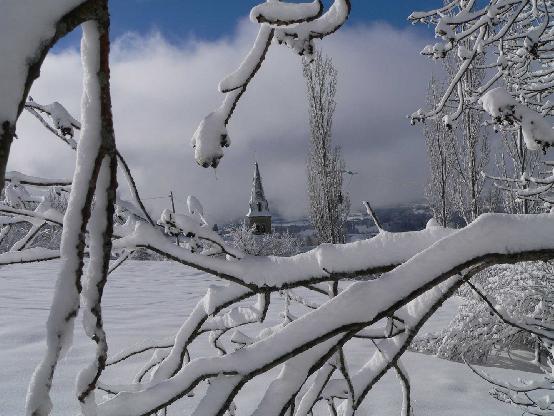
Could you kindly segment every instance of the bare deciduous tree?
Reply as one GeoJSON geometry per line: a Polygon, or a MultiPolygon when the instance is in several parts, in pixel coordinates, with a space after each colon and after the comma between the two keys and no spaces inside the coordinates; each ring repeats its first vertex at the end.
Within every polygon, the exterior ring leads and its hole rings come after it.
{"type": "MultiPolygon", "coordinates": [[[[424,127],[424,133],[426,141],[429,170],[429,176],[426,189],[426,197],[434,217],[442,226],[446,227],[452,220],[455,213],[454,198],[454,193],[456,181],[454,176],[455,172],[454,168],[455,160],[454,137],[451,129],[447,128],[441,120],[432,119],[425,122],[424,127]]],[[[433,77],[429,84],[428,89],[427,101],[429,106],[434,106],[440,98],[440,88],[438,80],[433,77]]]]}
{"type": "MultiPolygon", "coordinates": [[[[454,201],[459,216],[468,224],[477,218],[481,213],[486,212],[484,200],[485,184],[485,179],[480,173],[488,167],[490,153],[486,132],[483,126],[484,115],[482,110],[473,108],[469,106],[464,106],[457,123],[448,124],[448,114],[444,119],[448,127],[452,129],[455,135],[454,148],[455,163],[453,165],[456,177],[455,196],[454,201]]],[[[475,58],[475,65],[471,67],[464,73],[460,85],[463,96],[471,95],[480,85],[484,81],[485,71],[481,68],[486,59],[485,53],[475,58]]],[[[457,62],[451,59],[445,59],[445,65],[449,77],[454,77],[458,68],[457,62]]],[[[437,97],[435,105],[439,102],[440,97],[437,97]]]]}
{"type": "Polygon", "coordinates": [[[539,175],[543,158],[539,152],[530,152],[524,145],[519,129],[516,131],[506,131],[502,132],[502,139],[503,147],[501,152],[496,157],[496,172],[495,184],[501,191],[502,200],[505,211],[511,213],[519,213],[524,214],[541,212],[544,211],[543,201],[526,198],[518,198],[517,191],[525,191],[529,187],[527,182],[521,178],[539,175]],[[511,181],[517,190],[505,186],[505,180],[511,181]]]}
{"type": "Polygon", "coordinates": [[[320,242],[335,243],[345,243],[345,225],[350,208],[349,199],[343,190],[343,173],[345,169],[345,165],[340,147],[332,145],[332,126],[336,103],[335,99],[337,84],[337,71],[333,65],[331,58],[324,56],[320,51],[316,51],[312,60],[303,60],[303,74],[306,82],[309,107],[310,133],[310,147],[307,168],[309,211],[310,220],[316,231],[320,242]]]}
{"type": "MultiPolygon", "coordinates": [[[[430,126],[425,128],[426,137],[434,143],[435,150],[428,146],[431,165],[431,185],[438,194],[433,197],[442,203],[444,212],[447,205],[450,209],[450,215],[462,220],[465,224],[469,224],[483,212],[487,212],[485,179],[480,173],[488,167],[490,152],[485,129],[483,127],[483,111],[469,106],[460,107],[456,99],[452,98],[437,116],[425,119],[430,126]],[[452,116],[448,113],[452,107],[461,110],[455,123],[451,122],[452,116]],[[445,192],[441,187],[445,182],[449,182],[445,192]],[[435,141],[428,137],[436,137],[435,141]],[[442,181],[441,176],[447,178],[442,181]],[[431,153],[439,153],[438,156],[431,153]]],[[[482,54],[475,58],[475,65],[465,71],[458,85],[461,96],[471,95],[481,85],[486,72],[481,68],[486,56],[482,54]]],[[[426,105],[431,108],[437,107],[449,85],[432,79],[426,105]]],[[[447,79],[454,77],[459,67],[456,59],[449,55],[442,61],[447,79]]],[[[441,212],[437,218],[440,222],[445,213],[441,212]]]]}

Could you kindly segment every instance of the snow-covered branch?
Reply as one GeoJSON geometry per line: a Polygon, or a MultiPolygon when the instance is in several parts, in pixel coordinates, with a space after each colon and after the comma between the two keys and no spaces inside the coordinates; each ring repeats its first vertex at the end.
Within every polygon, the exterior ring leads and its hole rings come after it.
{"type": "MultiPolygon", "coordinates": [[[[50,392],[57,364],[70,343],[74,320],[82,306],[84,330],[95,347],[88,366],[80,373],[76,391],[83,415],[150,415],[193,393],[201,395],[193,415],[220,415],[234,412],[237,391],[271,369],[281,365],[279,376],[269,385],[253,414],[310,414],[318,400],[326,400],[332,412],[353,415],[376,382],[390,370],[397,371],[404,390],[403,414],[410,414],[410,379],[399,360],[421,326],[463,282],[492,264],[554,259],[554,223],[552,214],[526,215],[487,214],[460,230],[447,229],[430,222],[424,231],[392,233],[382,230],[372,239],[348,244],[324,244],[308,252],[288,257],[248,255],[232,247],[211,229],[196,198],[188,198],[189,215],[163,211],[157,226],[144,208],[128,166],[116,149],[112,123],[109,81],[109,15],[106,1],[56,0],[37,10],[44,17],[23,37],[11,21],[29,23],[17,1],[7,7],[0,20],[15,37],[0,40],[0,51],[8,51],[0,62],[0,97],[0,183],[4,184],[4,172],[17,117],[25,107],[56,135],[78,151],[60,251],[29,248],[36,233],[47,223],[61,224],[61,214],[26,192],[24,186],[70,186],[67,181],[50,181],[14,173],[7,177],[6,202],[0,210],[11,217],[0,222],[7,227],[24,220],[33,226],[9,253],[0,256],[0,263],[27,262],[60,257],[61,266],[47,326],[47,354],[35,371],[28,393],[27,414],[45,416],[52,411],[50,392]],[[121,265],[135,249],[147,249],[223,280],[225,285],[212,286],[172,337],[138,345],[108,360],[102,313],[102,295],[109,273],[121,265]],[[48,49],[62,34],[84,21],[82,47],[83,68],[82,127],[60,104],[41,105],[26,98],[48,49]],[[106,365],[114,365],[155,349],[130,384],[112,385],[99,381],[106,365]],[[358,371],[349,368],[343,348],[353,339],[377,346],[372,358],[358,371]],[[135,200],[129,204],[117,196],[116,168],[121,162],[135,200]],[[265,320],[269,306],[280,296],[285,296],[281,322],[270,326],[265,320]],[[217,353],[211,356],[190,356],[207,332],[217,353]],[[306,289],[322,298],[311,302],[298,293],[306,289]],[[116,394],[97,404],[96,390],[116,394]],[[81,140],[73,141],[73,132],[81,127],[81,140]],[[173,244],[172,236],[184,237],[184,244],[173,244]],[[12,50],[7,44],[14,41],[22,44],[12,50]],[[113,250],[120,256],[110,264],[113,250]],[[91,256],[85,271],[85,253],[91,256]],[[205,380],[208,389],[196,389],[205,380]],[[304,314],[292,310],[291,303],[304,314]]],[[[537,59],[549,64],[554,34],[549,13],[550,1],[494,0],[479,10],[474,1],[456,0],[433,12],[414,14],[411,20],[434,24],[443,41],[423,51],[438,58],[456,52],[460,63],[436,108],[414,115],[420,119],[436,116],[446,108],[455,108],[444,120],[449,124],[481,98],[481,104],[500,124],[520,126],[530,149],[553,142],[545,116],[554,107],[544,102],[554,84],[554,70],[535,66],[537,59]],[[496,67],[497,71],[478,87],[464,81],[469,70],[496,67]],[[500,55],[496,64],[484,61],[483,52],[494,47],[500,55]],[[495,88],[498,81],[505,81],[504,92],[495,88]]],[[[349,0],[335,0],[326,11],[320,0],[304,3],[269,1],[252,9],[251,18],[260,25],[259,36],[238,70],[221,82],[220,89],[226,95],[220,108],[203,119],[192,140],[199,165],[216,167],[230,142],[227,127],[238,101],[261,66],[273,39],[310,58],[314,50],[314,41],[335,32],[347,19],[351,8],[349,0]]],[[[551,326],[534,318],[516,325],[550,341],[551,326]]],[[[542,403],[531,396],[509,396],[511,401],[539,409],[542,403]]],[[[546,178],[527,196],[536,196],[553,182],[546,178]]],[[[503,320],[514,322],[496,308],[503,320]]]]}
{"type": "MultiPolygon", "coordinates": [[[[280,363],[285,362],[299,353],[339,334],[347,334],[348,338],[352,337],[360,330],[395,312],[432,288],[464,271],[484,263],[509,262],[526,259],[552,258],[552,217],[548,214],[532,216],[488,215],[483,216],[470,226],[442,239],[432,246],[416,255],[407,262],[375,280],[356,283],[323,305],[319,309],[291,322],[272,336],[260,340],[239,350],[220,357],[192,360],[168,380],[146,385],[138,392],[121,393],[99,406],[99,412],[103,415],[117,414],[122,405],[129,414],[141,415],[164,407],[188,392],[202,380],[217,374],[236,375],[248,380],[280,363]],[[454,253],[445,257],[437,256],[437,253],[454,253]],[[374,302],[366,302],[370,297],[374,302]]],[[[226,402],[237,392],[232,391],[226,402]]],[[[443,294],[431,291],[432,296],[443,294]]],[[[422,308],[426,308],[430,305],[424,302],[422,308]]]]}
{"type": "Polygon", "coordinates": [[[11,146],[15,133],[16,121],[23,110],[30,90],[34,81],[40,74],[40,68],[49,50],[57,41],[83,22],[98,17],[101,12],[101,2],[90,0],[55,0],[41,6],[33,5],[33,14],[28,11],[29,4],[25,2],[12,2],[4,5],[0,20],[0,28],[11,36],[2,36],[0,43],[3,58],[0,63],[0,73],[1,77],[0,88],[0,142],[0,187],[4,185],[4,177],[11,146]]]}
{"type": "Polygon", "coordinates": [[[438,227],[433,227],[420,231],[400,233],[386,233],[377,235],[371,239],[342,245],[323,245],[306,253],[302,253],[291,257],[260,257],[248,256],[236,261],[216,257],[212,258],[197,254],[173,244],[155,229],[143,223],[137,223],[133,233],[114,241],[114,249],[131,248],[147,248],[183,264],[190,266],[254,290],[261,288],[276,290],[322,282],[382,273],[407,260],[411,257],[447,235],[453,234],[454,230],[438,227]]]}
{"type": "Polygon", "coordinates": [[[290,3],[278,1],[269,1],[253,8],[251,14],[251,19],[260,24],[259,32],[251,50],[240,65],[238,69],[221,81],[219,85],[220,91],[226,94],[221,106],[202,120],[192,138],[191,143],[195,151],[195,160],[202,167],[217,167],[223,155],[223,148],[231,146],[227,126],[240,99],[250,82],[261,67],[274,37],[279,44],[285,44],[300,55],[312,55],[314,49],[313,40],[323,38],[333,33],[341,27],[348,18],[351,6],[349,0],[335,0],[328,10],[322,14],[323,7],[320,0],[316,0],[311,3],[290,3]]]}
{"type": "MultiPolygon", "coordinates": [[[[108,214],[105,225],[97,227],[101,234],[95,244],[91,259],[95,263],[100,262],[103,266],[94,269],[95,279],[100,282],[106,279],[111,249],[113,205],[117,183],[115,173],[116,163],[109,86],[109,22],[107,2],[100,2],[99,6],[102,13],[97,16],[98,20],[90,21],[83,25],[83,35],[81,48],[84,71],[82,109],[82,135],[77,150],[77,164],[79,168],[75,170],[68,207],[63,223],[64,229],[61,246],[62,263],[47,326],[47,351],[42,361],[36,369],[29,387],[27,403],[27,414],[46,415],[51,412],[50,390],[55,369],[62,354],[71,342],[74,321],[80,306],[79,296],[82,289],[83,259],[85,247],[85,236],[95,193],[108,214]],[[110,167],[108,175],[100,174],[103,182],[97,187],[102,164],[110,167]]],[[[84,412],[90,412],[95,406],[94,399],[90,397],[105,361],[104,347],[100,341],[94,371],[81,374],[78,392],[84,412]]],[[[97,303],[92,295],[86,297],[92,304],[97,303]]],[[[100,317],[98,309],[92,312],[100,317]]],[[[101,324],[95,328],[102,332],[101,324]]]]}
{"type": "MultiPolygon", "coordinates": [[[[554,182],[554,174],[548,172],[541,177],[532,176],[525,172],[518,178],[502,177],[483,174],[487,178],[493,180],[496,187],[513,195],[516,201],[527,201],[536,203],[542,205],[543,211],[550,211],[554,205],[554,196],[553,192],[554,182]]],[[[550,167],[553,162],[545,162],[546,166],[550,167]]]]}
{"type": "Polygon", "coordinates": [[[5,173],[5,178],[6,182],[12,182],[24,185],[27,185],[39,187],[47,187],[58,186],[63,187],[71,185],[71,181],[66,179],[50,179],[39,177],[27,175],[16,171],[10,171],[5,173]]]}
{"type": "MultiPolygon", "coordinates": [[[[48,130],[74,150],[77,148],[77,143],[73,138],[74,130],[81,130],[81,124],[73,118],[69,112],[60,103],[56,102],[46,105],[41,105],[30,99],[25,105],[25,109],[35,116],[48,130]],[[52,119],[54,125],[50,125],[38,111],[45,113],[52,119]]],[[[145,207],[141,198],[129,165],[119,150],[116,150],[117,159],[127,181],[130,191],[137,206],[133,207],[120,200],[118,202],[122,209],[128,210],[138,217],[143,219],[153,225],[155,224],[145,207]]],[[[37,186],[69,186],[72,182],[65,180],[49,180],[41,178],[32,177],[16,172],[11,172],[6,175],[6,181],[18,181],[19,183],[37,186]]]]}
{"type": "MultiPolygon", "coordinates": [[[[415,12],[408,18],[413,22],[435,25],[435,33],[440,41],[423,49],[422,54],[438,59],[456,59],[459,70],[451,78],[441,99],[429,110],[420,110],[411,116],[412,121],[423,121],[427,118],[436,117],[450,103],[459,109],[474,108],[480,98],[482,106],[498,124],[516,124],[523,128],[526,145],[531,149],[550,147],[554,142],[551,123],[544,117],[552,114],[551,96],[554,91],[554,73],[551,69],[554,49],[552,43],[554,32],[553,5],[550,0],[494,0],[487,4],[481,4],[473,1],[455,0],[441,8],[428,12],[415,12]],[[492,75],[481,83],[465,90],[463,94],[458,93],[455,99],[452,95],[464,82],[464,76],[470,71],[486,67],[492,75]],[[480,63],[478,58],[486,60],[487,52],[497,55],[496,62],[490,60],[480,63]]],[[[462,110],[446,116],[446,123],[452,123],[459,117],[462,110]]]]}

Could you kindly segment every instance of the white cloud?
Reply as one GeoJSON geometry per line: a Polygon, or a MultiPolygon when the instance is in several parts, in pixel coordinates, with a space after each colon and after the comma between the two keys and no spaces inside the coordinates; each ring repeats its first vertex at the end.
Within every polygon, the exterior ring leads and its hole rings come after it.
{"type": "MultiPolygon", "coordinates": [[[[253,160],[259,160],[267,194],[273,209],[289,217],[303,215],[306,207],[304,166],[308,144],[307,105],[301,71],[301,60],[285,47],[273,45],[264,65],[241,101],[229,127],[232,143],[216,172],[198,167],[193,160],[190,138],[202,117],[219,105],[222,96],[217,91],[217,82],[240,62],[255,36],[256,26],[243,20],[234,36],[214,42],[187,41],[179,45],[170,44],[157,33],[144,36],[128,34],[114,43],[112,53],[112,83],[116,136],[119,147],[129,160],[144,197],[164,195],[171,189],[183,200],[188,193],[198,196],[213,219],[219,222],[240,217],[246,212],[250,189],[253,160]]],[[[360,173],[346,182],[355,209],[362,199],[370,199],[376,206],[421,199],[426,168],[424,144],[419,127],[411,127],[405,117],[423,103],[431,65],[417,53],[426,41],[413,31],[394,29],[382,24],[342,30],[319,44],[332,57],[339,72],[339,80],[334,138],[342,147],[348,168],[360,173]]],[[[19,140],[14,144],[9,168],[51,177],[71,176],[74,157],[71,151],[59,144],[29,115],[23,115],[18,128],[19,140]]],[[[72,50],[48,56],[32,94],[38,102],[61,101],[75,114],[79,113],[81,74],[79,52],[72,50]]],[[[158,210],[166,201],[149,199],[148,204],[158,210]]]]}

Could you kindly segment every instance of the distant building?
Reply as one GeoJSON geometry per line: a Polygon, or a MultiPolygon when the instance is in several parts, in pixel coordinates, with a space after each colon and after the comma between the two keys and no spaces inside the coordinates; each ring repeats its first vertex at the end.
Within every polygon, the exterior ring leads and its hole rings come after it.
{"type": "Polygon", "coordinates": [[[253,228],[255,234],[266,234],[272,232],[272,224],[271,215],[269,211],[269,206],[264,193],[261,176],[259,170],[258,163],[255,161],[255,168],[248,213],[247,213],[245,222],[247,227],[253,228]]]}

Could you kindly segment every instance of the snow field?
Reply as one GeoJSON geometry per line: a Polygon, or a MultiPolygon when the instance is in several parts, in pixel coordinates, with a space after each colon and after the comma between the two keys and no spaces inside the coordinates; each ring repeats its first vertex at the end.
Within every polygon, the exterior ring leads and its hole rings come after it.
{"type": "MultiPolygon", "coordinates": [[[[147,338],[163,339],[174,334],[209,285],[218,282],[206,274],[169,262],[151,262],[129,261],[110,276],[104,296],[103,309],[111,356],[119,351],[147,338]]],[[[23,414],[27,386],[35,366],[43,356],[45,345],[45,325],[59,263],[54,262],[0,267],[0,366],[2,373],[0,384],[0,416],[15,416],[23,414]]],[[[500,404],[487,395],[488,386],[463,365],[415,353],[406,353],[404,363],[411,376],[415,410],[417,415],[466,416],[507,416],[520,414],[515,409],[500,404]]],[[[80,315],[77,321],[74,345],[60,364],[53,387],[54,414],[62,416],[78,414],[79,408],[74,398],[75,379],[80,369],[89,363],[94,353],[94,344],[84,336],[80,315]]],[[[368,396],[359,414],[386,416],[399,414],[401,402],[401,389],[395,374],[391,373],[384,377],[368,396]]],[[[280,372],[277,368],[247,384],[236,401],[241,414],[248,414],[255,409],[267,385],[280,372]]],[[[106,383],[121,384],[130,382],[149,356],[144,355],[116,367],[119,372],[115,377],[114,367],[108,367],[102,378],[106,383]]],[[[350,342],[346,348],[349,367],[359,368],[374,350],[367,342],[359,340],[350,342]]],[[[434,317],[422,331],[434,331],[447,325],[460,301],[452,298],[434,317]]],[[[282,321],[283,300],[275,295],[265,326],[276,325],[282,321]]],[[[213,348],[207,341],[207,335],[203,335],[191,351],[193,357],[213,354],[213,348]]],[[[180,401],[169,414],[190,414],[198,401],[194,398],[187,398],[180,401]]],[[[513,377],[515,372],[499,369],[486,369],[494,374],[507,373],[513,377]]],[[[290,313],[297,315],[305,312],[302,307],[293,305],[290,313]]],[[[316,414],[326,411],[325,406],[317,405],[316,414]]],[[[254,327],[245,334],[252,335],[256,332],[254,327]]],[[[324,301],[322,297],[313,301],[324,301]]]]}

